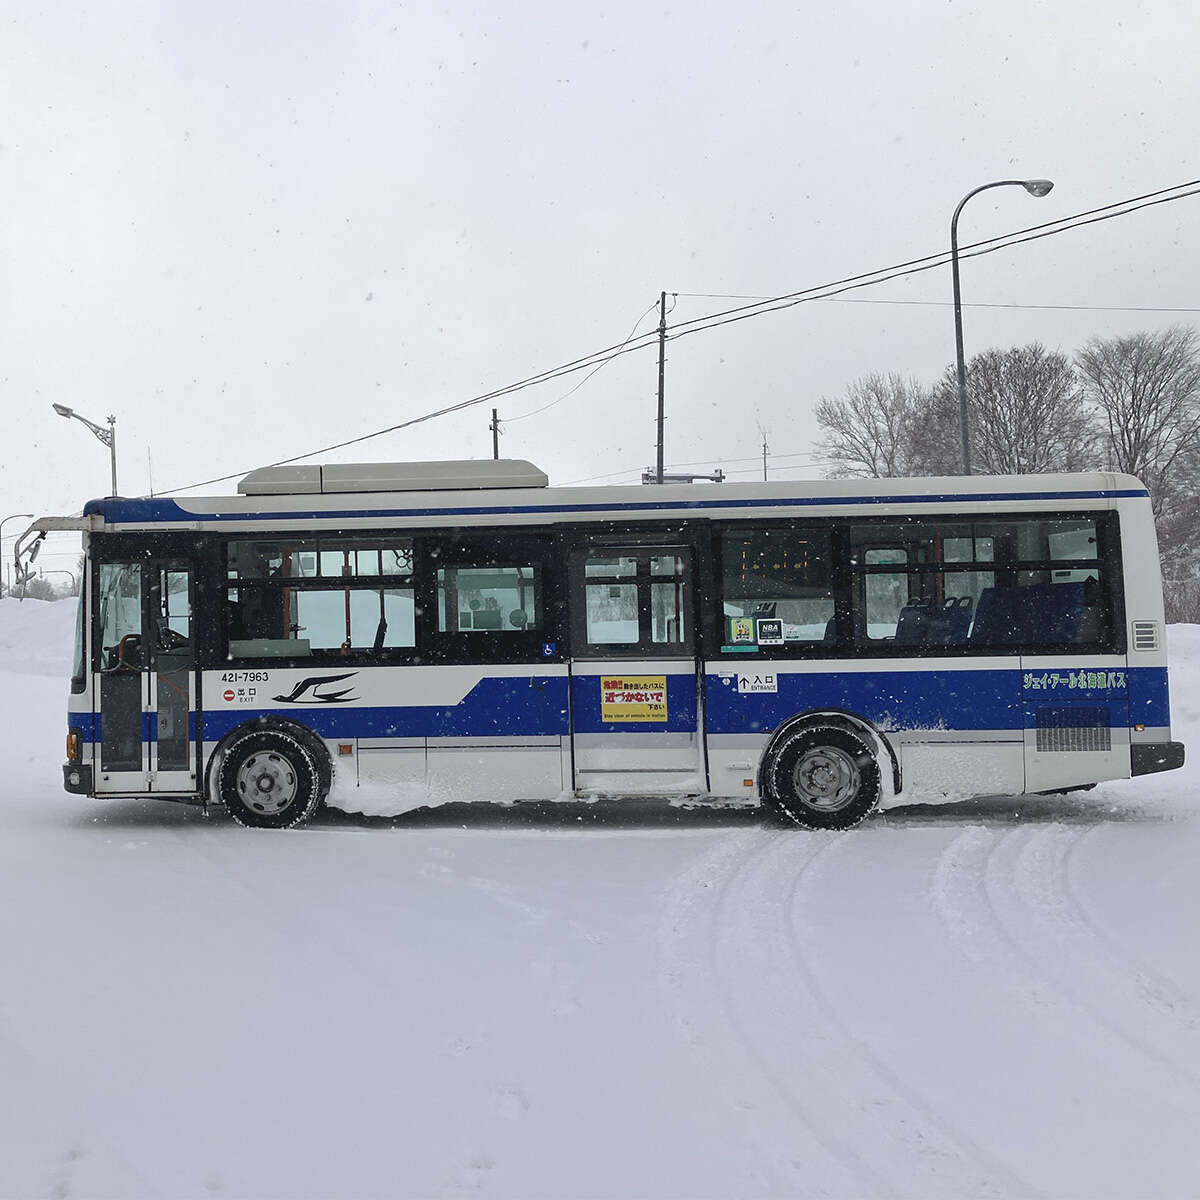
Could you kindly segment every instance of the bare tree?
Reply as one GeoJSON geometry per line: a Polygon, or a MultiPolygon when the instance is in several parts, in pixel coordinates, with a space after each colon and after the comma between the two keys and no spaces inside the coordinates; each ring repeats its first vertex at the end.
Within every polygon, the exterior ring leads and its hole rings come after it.
{"type": "MultiPolygon", "coordinates": [[[[1096,423],[1085,402],[1081,384],[1068,357],[1036,342],[1006,350],[991,349],[973,357],[967,365],[968,416],[972,463],[977,472],[987,474],[1022,474],[1079,470],[1096,467],[1103,462],[1096,423]]],[[[932,429],[959,428],[956,374],[949,367],[934,392],[928,425],[932,429]]],[[[961,438],[957,439],[953,462],[961,457],[961,438]]],[[[941,459],[946,458],[943,436],[939,441],[941,459]]]]}
{"type": "Polygon", "coordinates": [[[52,581],[42,576],[36,576],[19,586],[14,587],[14,594],[22,599],[53,600],[59,598],[59,593],[52,581]]]}
{"type": "Polygon", "coordinates": [[[842,477],[894,477],[912,473],[912,451],[918,416],[925,403],[923,388],[915,379],[906,379],[896,373],[884,374],[872,373],[852,381],[842,398],[821,398],[814,412],[824,434],[817,449],[829,462],[831,475],[842,477]]]}
{"type": "Polygon", "coordinates": [[[1163,515],[1170,506],[1175,487],[1193,459],[1200,455],[1200,341],[1194,328],[1175,326],[1165,330],[1107,339],[1092,338],[1077,355],[1087,397],[1100,410],[1107,425],[1109,457],[1113,468],[1138,476],[1150,489],[1156,515],[1163,515]]]}

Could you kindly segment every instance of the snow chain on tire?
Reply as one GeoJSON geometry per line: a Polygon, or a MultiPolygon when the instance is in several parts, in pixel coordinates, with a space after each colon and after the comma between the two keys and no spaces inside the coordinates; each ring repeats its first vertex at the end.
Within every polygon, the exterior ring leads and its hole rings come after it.
{"type": "Polygon", "coordinates": [[[839,725],[801,726],[786,735],[773,750],[764,772],[764,799],[775,812],[798,825],[815,829],[848,829],[858,824],[877,807],[881,796],[880,775],[874,749],[867,738],[839,725]]]}
{"type": "Polygon", "coordinates": [[[290,829],[307,822],[322,799],[321,777],[313,754],[297,737],[281,729],[264,729],[245,732],[223,750],[217,778],[217,791],[233,819],[244,826],[275,829],[290,829]]]}

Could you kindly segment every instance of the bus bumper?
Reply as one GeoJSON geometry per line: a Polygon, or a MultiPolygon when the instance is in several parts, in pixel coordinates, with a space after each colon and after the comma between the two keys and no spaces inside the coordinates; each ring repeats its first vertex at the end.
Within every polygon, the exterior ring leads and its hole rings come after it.
{"type": "Polygon", "coordinates": [[[1133,743],[1130,748],[1131,754],[1131,776],[1136,776],[1177,769],[1183,766],[1185,757],[1185,748],[1182,742],[1163,742],[1161,743],[1133,743]]]}
{"type": "Polygon", "coordinates": [[[70,794],[91,795],[93,790],[93,774],[91,766],[78,763],[68,762],[63,765],[64,788],[70,794]]]}

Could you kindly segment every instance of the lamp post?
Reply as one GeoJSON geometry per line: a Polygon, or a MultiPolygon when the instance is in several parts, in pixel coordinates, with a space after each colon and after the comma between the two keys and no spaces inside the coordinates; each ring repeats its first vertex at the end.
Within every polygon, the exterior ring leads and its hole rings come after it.
{"type": "Polygon", "coordinates": [[[43,569],[38,572],[43,577],[51,575],[64,574],[71,580],[72,588],[72,595],[78,595],[78,582],[74,573],[68,570],[62,569],[55,569],[47,570],[43,569]]]}
{"type": "Polygon", "coordinates": [[[111,460],[111,496],[117,497],[117,476],[115,438],[115,416],[111,415],[107,417],[108,429],[89,420],[65,405],[55,403],[51,406],[57,414],[65,418],[74,418],[89,428],[101,443],[109,447],[111,460]]]}
{"type": "Polygon", "coordinates": [[[979,193],[992,188],[1007,186],[1021,186],[1034,197],[1040,198],[1046,196],[1054,186],[1052,181],[1045,179],[1003,180],[991,182],[975,188],[964,196],[954,211],[951,223],[952,270],[955,324],[957,378],[962,446],[963,475],[971,475],[966,382],[963,343],[957,233],[958,218],[966,202],[979,193]]]}

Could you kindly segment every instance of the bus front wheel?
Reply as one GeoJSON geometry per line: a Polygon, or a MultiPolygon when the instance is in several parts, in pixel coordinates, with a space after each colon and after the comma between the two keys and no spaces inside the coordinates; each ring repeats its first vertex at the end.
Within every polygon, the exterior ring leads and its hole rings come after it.
{"type": "Polygon", "coordinates": [[[873,749],[863,737],[841,726],[807,726],[786,735],[773,752],[765,770],[765,800],[779,815],[801,826],[817,829],[846,829],[855,826],[877,807],[880,797],[880,774],[873,749]]]}
{"type": "Polygon", "coordinates": [[[218,776],[219,793],[233,819],[244,826],[278,829],[292,828],[305,822],[315,810],[321,798],[320,775],[311,753],[292,735],[282,730],[269,729],[250,732],[235,740],[223,753],[218,776]]]}

